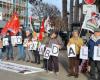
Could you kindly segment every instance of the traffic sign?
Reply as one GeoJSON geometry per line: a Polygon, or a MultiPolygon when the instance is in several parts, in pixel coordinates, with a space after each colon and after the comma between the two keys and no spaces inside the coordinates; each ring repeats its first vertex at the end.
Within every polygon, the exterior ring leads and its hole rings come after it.
{"type": "Polygon", "coordinates": [[[96,0],[85,0],[83,1],[87,4],[94,4],[96,0]]]}

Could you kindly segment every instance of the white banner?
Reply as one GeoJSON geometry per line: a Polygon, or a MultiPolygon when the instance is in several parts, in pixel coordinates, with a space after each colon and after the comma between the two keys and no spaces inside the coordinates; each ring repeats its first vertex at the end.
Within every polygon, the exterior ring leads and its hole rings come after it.
{"type": "Polygon", "coordinates": [[[9,45],[8,38],[3,38],[3,46],[5,46],[9,45]]]}
{"type": "Polygon", "coordinates": [[[83,7],[83,14],[87,14],[87,12],[91,11],[96,13],[96,5],[88,5],[84,4],[83,7]]]}
{"type": "Polygon", "coordinates": [[[70,46],[67,46],[67,52],[68,50],[67,54],[68,52],[68,57],[76,57],[76,55],[75,44],[71,44],[70,46]]]}
{"type": "Polygon", "coordinates": [[[84,59],[87,60],[88,58],[88,47],[86,46],[82,46],[80,52],[80,59],[84,59]]]}
{"type": "Polygon", "coordinates": [[[29,66],[23,65],[18,64],[9,62],[0,61],[0,68],[1,70],[5,70],[17,73],[28,74],[40,72],[43,72],[45,70],[38,68],[29,66]]]}
{"type": "Polygon", "coordinates": [[[58,45],[54,44],[52,44],[52,54],[50,55],[54,56],[58,56],[59,54],[59,49],[58,45]]]}
{"type": "Polygon", "coordinates": [[[100,61],[100,46],[95,46],[94,49],[94,53],[93,60],[100,61]]]}
{"type": "Polygon", "coordinates": [[[49,59],[52,52],[52,49],[48,47],[46,47],[46,49],[44,53],[44,57],[45,59],[49,59]]]}

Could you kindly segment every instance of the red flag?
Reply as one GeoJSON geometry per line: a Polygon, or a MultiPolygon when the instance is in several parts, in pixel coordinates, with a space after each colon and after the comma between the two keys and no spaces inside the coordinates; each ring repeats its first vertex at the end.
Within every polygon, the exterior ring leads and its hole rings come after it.
{"type": "Polygon", "coordinates": [[[4,35],[6,35],[6,33],[8,30],[11,31],[12,34],[17,34],[17,33],[19,29],[20,23],[17,13],[14,13],[11,18],[6,24],[2,30],[1,34],[4,35]]]}
{"type": "Polygon", "coordinates": [[[15,34],[17,34],[20,26],[20,22],[17,14],[15,12],[13,16],[12,17],[12,18],[9,28],[8,26],[8,30],[15,34]]]}
{"type": "Polygon", "coordinates": [[[11,22],[9,20],[5,25],[1,32],[1,33],[3,36],[7,34],[6,33],[8,30],[8,28],[11,22]]]}
{"type": "Polygon", "coordinates": [[[42,18],[42,23],[40,28],[40,32],[44,32],[45,31],[44,24],[45,20],[43,19],[42,18]]]}
{"type": "Polygon", "coordinates": [[[43,36],[42,32],[40,32],[38,38],[39,41],[42,41],[43,40],[43,36]]]}

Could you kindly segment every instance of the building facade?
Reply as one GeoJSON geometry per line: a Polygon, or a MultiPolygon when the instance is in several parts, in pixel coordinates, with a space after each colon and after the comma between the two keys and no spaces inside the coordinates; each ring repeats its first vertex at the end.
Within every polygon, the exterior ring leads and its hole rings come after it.
{"type": "Polygon", "coordinates": [[[0,26],[1,29],[9,19],[14,11],[16,11],[18,14],[22,25],[23,24],[24,24],[26,17],[27,8],[26,5],[26,1],[24,0],[0,0],[0,13],[2,13],[2,21],[1,19],[2,24],[0,26]]]}

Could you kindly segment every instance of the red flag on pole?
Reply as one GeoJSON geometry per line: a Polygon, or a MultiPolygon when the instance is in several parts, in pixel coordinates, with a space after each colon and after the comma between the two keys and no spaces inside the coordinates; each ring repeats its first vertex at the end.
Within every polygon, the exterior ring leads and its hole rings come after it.
{"type": "Polygon", "coordinates": [[[17,13],[13,13],[15,14],[12,16],[12,18],[9,28],[8,26],[8,30],[15,34],[17,34],[20,26],[20,23],[17,13]]]}
{"type": "Polygon", "coordinates": [[[43,18],[42,21],[40,29],[40,32],[44,32],[45,31],[44,24],[45,20],[43,18]]]}
{"type": "Polygon", "coordinates": [[[6,35],[7,30],[8,31],[11,31],[11,33],[16,34],[17,34],[18,31],[20,26],[20,22],[17,14],[16,11],[12,16],[10,20],[8,21],[4,27],[1,32],[2,35],[6,35]]]}
{"type": "Polygon", "coordinates": [[[9,24],[10,26],[10,21],[8,21],[5,25],[1,32],[1,33],[3,36],[7,34],[6,33],[8,30],[9,24]]]}
{"type": "Polygon", "coordinates": [[[45,31],[44,24],[45,20],[43,19],[42,18],[42,23],[40,28],[40,32],[38,38],[39,41],[42,41],[43,39],[43,34],[45,31]]]}
{"type": "Polygon", "coordinates": [[[43,40],[43,36],[42,32],[40,32],[38,38],[39,41],[42,41],[43,40]]]}

